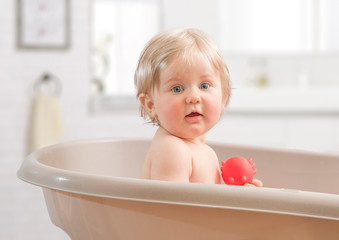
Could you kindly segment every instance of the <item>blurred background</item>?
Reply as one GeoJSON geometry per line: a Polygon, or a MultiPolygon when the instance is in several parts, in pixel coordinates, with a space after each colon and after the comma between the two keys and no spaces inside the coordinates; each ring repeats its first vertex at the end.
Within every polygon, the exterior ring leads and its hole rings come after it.
{"type": "Polygon", "coordinates": [[[134,91],[133,76],[137,60],[141,50],[149,38],[161,31],[174,28],[198,28],[206,32],[218,45],[230,70],[233,91],[229,106],[219,123],[208,135],[208,140],[213,141],[272,147],[300,149],[310,151],[339,152],[339,2],[334,0],[121,0],[4,0],[0,2],[0,108],[0,182],[1,190],[0,239],[69,239],[65,233],[53,226],[48,217],[41,189],[18,180],[16,172],[27,154],[40,147],[57,142],[88,138],[110,137],[125,138],[152,138],[156,128],[144,122],[140,117],[134,91]]]}

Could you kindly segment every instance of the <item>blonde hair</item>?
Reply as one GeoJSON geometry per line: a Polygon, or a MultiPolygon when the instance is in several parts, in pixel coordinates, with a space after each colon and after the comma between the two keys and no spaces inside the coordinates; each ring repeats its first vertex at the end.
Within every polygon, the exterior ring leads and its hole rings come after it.
{"type": "MultiPolygon", "coordinates": [[[[224,62],[221,54],[214,42],[207,37],[203,32],[195,29],[188,29],[184,30],[171,30],[156,35],[147,43],[140,56],[134,77],[134,82],[137,89],[137,98],[141,94],[151,94],[155,87],[159,87],[159,75],[161,70],[165,68],[173,57],[181,57],[186,60],[194,53],[198,52],[202,56],[219,72],[223,94],[225,101],[225,106],[228,104],[231,92],[229,73],[227,66],[224,62]]],[[[150,118],[142,105],[140,107],[141,116],[145,118],[145,119],[150,118]]],[[[156,119],[150,119],[152,123],[156,123],[156,119]]]]}

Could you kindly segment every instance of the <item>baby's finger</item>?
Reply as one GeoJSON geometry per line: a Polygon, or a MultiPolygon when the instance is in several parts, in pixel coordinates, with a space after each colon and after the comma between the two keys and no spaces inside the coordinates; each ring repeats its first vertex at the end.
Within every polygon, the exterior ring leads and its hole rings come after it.
{"type": "Polygon", "coordinates": [[[261,181],[257,179],[253,179],[252,184],[257,187],[262,187],[263,185],[262,181],[261,181]]]}

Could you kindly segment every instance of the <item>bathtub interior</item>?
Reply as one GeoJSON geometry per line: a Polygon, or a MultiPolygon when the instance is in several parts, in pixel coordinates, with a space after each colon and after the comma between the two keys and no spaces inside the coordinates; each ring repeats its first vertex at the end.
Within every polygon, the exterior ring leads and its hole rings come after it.
{"type": "Polygon", "coordinates": [[[83,141],[56,145],[41,152],[42,155],[37,158],[39,162],[45,165],[60,169],[76,172],[80,172],[83,174],[132,178],[139,178],[140,176],[144,157],[145,157],[150,144],[150,141],[134,140],[116,140],[102,139],[97,141],[83,141]]]}
{"type": "MultiPolygon", "coordinates": [[[[216,152],[220,161],[224,161],[233,156],[242,156],[246,158],[253,158],[257,171],[255,177],[263,181],[265,187],[272,188],[281,188],[326,193],[339,194],[339,188],[336,187],[336,183],[339,182],[339,155],[293,150],[287,150],[239,145],[214,143],[209,144],[216,152]]],[[[79,173],[100,176],[109,176],[139,179],[143,162],[150,144],[150,140],[122,140],[102,139],[102,140],[77,142],[73,143],[61,144],[48,148],[44,149],[37,158],[40,163],[52,167],[79,173]]]]}

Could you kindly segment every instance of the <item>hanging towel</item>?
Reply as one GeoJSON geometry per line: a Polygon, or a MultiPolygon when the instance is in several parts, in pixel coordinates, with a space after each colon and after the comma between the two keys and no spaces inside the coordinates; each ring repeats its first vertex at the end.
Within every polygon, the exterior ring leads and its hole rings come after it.
{"type": "Polygon", "coordinates": [[[31,116],[31,119],[28,143],[28,149],[29,153],[45,146],[59,142],[61,139],[63,131],[63,126],[61,117],[61,113],[57,96],[52,94],[50,96],[49,94],[37,93],[33,100],[31,116]]]}

